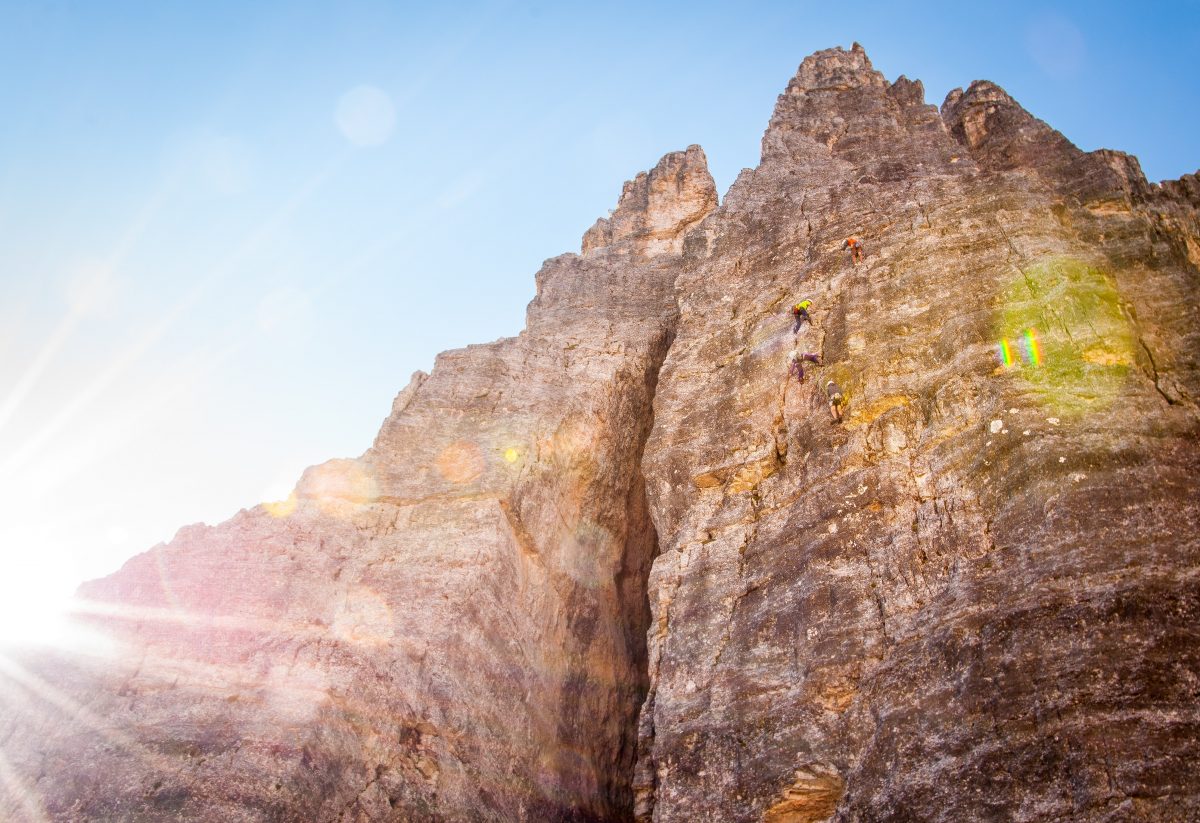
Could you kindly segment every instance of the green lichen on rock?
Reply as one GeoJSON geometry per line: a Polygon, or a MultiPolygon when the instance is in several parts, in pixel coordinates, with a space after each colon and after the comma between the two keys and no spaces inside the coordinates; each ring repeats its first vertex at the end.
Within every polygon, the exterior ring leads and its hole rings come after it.
{"type": "Polygon", "coordinates": [[[1105,408],[1122,391],[1135,363],[1136,335],[1122,307],[1122,300],[1111,278],[1098,269],[1071,257],[1052,257],[1023,268],[1002,293],[998,316],[997,355],[1001,369],[1021,381],[1043,406],[1061,415],[1074,416],[1105,408]]]}

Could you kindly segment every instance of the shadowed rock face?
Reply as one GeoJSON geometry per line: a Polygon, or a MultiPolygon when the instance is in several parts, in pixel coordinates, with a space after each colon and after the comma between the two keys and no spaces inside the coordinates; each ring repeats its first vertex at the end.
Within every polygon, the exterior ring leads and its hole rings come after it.
{"type": "Polygon", "coordinates": [[[1197,370],[1200,191],[1195,176],[1151,186],[1132,157],[1113,151],[1083,153],[989,82],[951,93],[939,114],[916,81],[886,82],[858,46],[808,57],[775,106],[758,168],[744,171],[720,206],[700,148],[674,153],[626,185],[616,210],[586,233],[581,254],[547,260],[521,336],[443,354],[400,393],[373,446],[361,457],[310,468],[289,501],[246,511],[219,527],[191,527],[81,591],[91,625],[118,643],[112,656],[0,658],[0,819],[281,821],[464,820],[848,821],[853,820],[1192,820],[1200,816],[1200,625],[1197,370]],[[802,383],[786,378],[792,348],[821,355],[802,383]],[[823,385],[834,379],[848,398],[843,424],[832,423],[823,385]],[[793,338],[788,306],[806,297],[814,320],[793,338]],[[866,258],[856,267],[840,247],[849,234],[864,239],[866,258]]]}

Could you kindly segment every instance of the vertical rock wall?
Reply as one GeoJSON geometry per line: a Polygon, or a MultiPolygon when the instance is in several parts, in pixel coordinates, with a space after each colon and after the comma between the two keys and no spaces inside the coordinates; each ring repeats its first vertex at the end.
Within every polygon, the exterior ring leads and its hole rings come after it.
{"type": "Polygon", "coordinates": [[[675,342],[662,369],[644,467],[662,550],[651,574],[650,692],[641,717],[637,789],[639,817],[658,821],[979,820],[1188,820],[1200,813],[1200,702],[1200,598],[1197,418],[1197,217],[1194,181],[1150,187],[1133,158],[1114,152],[1082,153],[988,82],[951,94],[940,116],[916,81],[885,82],[858,46],[807,58],[775,107],[758,168],[743,172],[719,209],[683,241],[693,267],[675,282],[681,315],[675,342]],[[821,355],[803,384],[788,380],[786,354],[793,347],[821,355]],[[850,400],[844,423],[833,425],[822,386],[833,378],[850,400]],[[792,339],[788,306],[811,298],[814,322],[792,339]],[[865,241],[866,260],[855,267],[840,246],[852,234],[865,241]]]}

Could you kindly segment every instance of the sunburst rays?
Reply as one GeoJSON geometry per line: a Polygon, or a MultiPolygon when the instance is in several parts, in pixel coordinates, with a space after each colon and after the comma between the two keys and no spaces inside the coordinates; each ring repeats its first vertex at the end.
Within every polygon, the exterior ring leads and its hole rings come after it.
{"type": "Polygon", "coordinates": [[[35,791],[31,789],[26,780],[15,769],[4,753],[0,749],[0,783],[9,797],[16,801],[17,806],[24,815],[25,820],[31,823],[48,823],[49,819],[35,791]]]}

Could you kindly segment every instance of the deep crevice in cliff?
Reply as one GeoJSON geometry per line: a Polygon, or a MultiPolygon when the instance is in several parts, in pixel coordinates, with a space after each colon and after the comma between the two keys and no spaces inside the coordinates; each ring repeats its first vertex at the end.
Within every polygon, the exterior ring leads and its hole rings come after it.
{"type": "Polygon", "coordinates": [[[647,635],[651,620],[648,586],[652,566],[660,551],[659,537],[650,512],[647,481],[642,469],[644,450],[654,423],[654,404],[660,372],[676,336],[673,317],[645,375],[646,415],[640,430],[635,455],[636,474],[626,506],[628,530],[624,562],[616,581],[627,645],[633,659],[635,708],[622,735],[619,759],[621,774],[613,775],[610,784],[612,807],[619,810],[621,820],[634,820],[634,777],[638,756],[638,730],[641,713],[649,691],[650,679],[647,635]]]}

